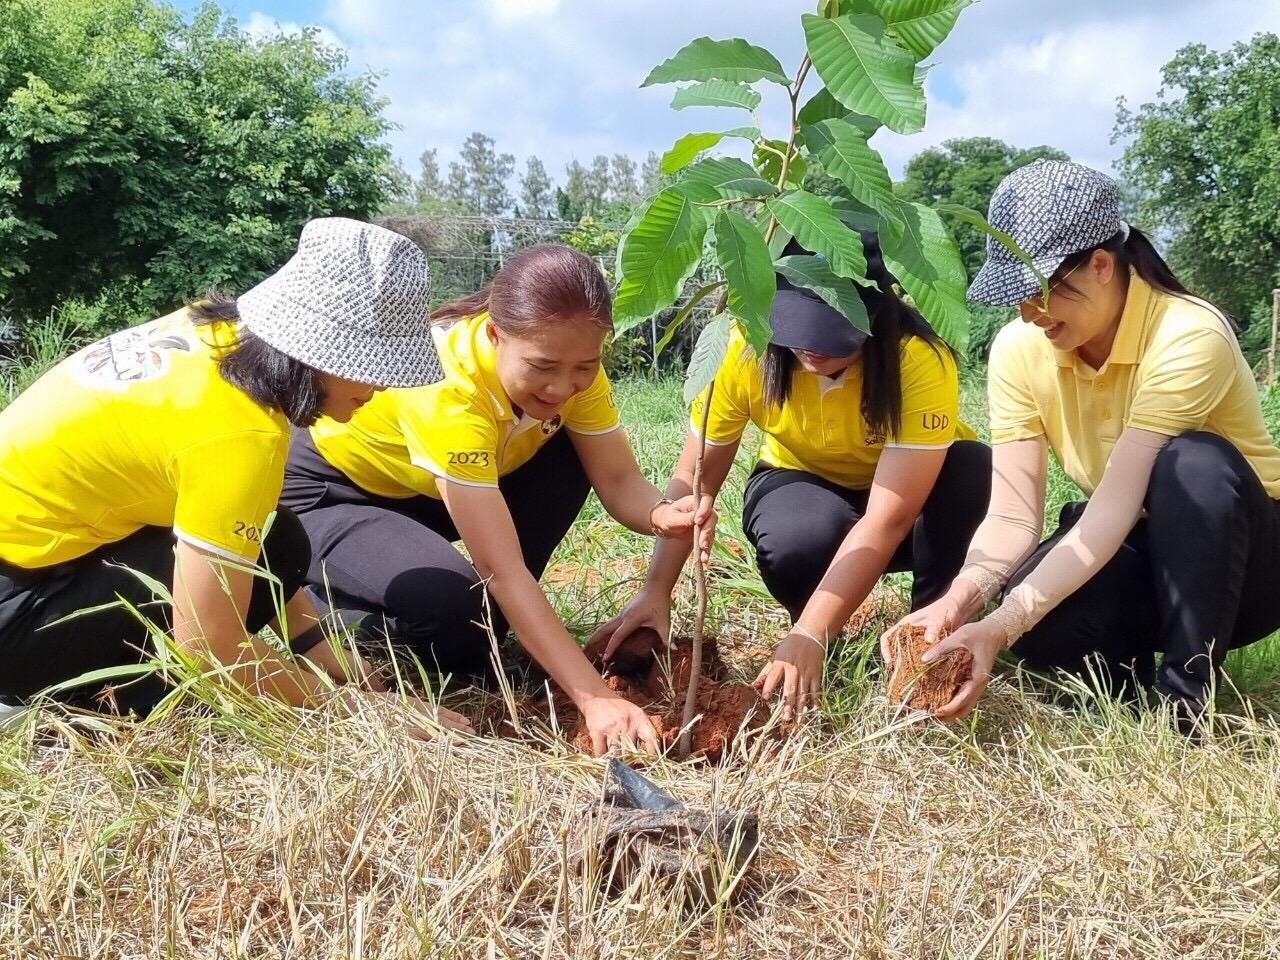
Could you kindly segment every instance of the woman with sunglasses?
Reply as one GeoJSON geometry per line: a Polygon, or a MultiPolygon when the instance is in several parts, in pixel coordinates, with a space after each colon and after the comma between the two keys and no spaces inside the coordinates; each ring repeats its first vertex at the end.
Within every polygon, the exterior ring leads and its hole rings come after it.
{"type": "Polygon", "coordinates": [[[1006,648],[1038,668],[1059,668],[1089,676],[1116,693],[1152,689],[1170,702],[1184,729],[1197,725],[1227,650],[1255,642],[1280,627],[1280,593],[1273,582],[1280,559],[1280,453],[1266,430],[1254,378],[1227,317],[1183,287],[1144,235],[1121,220],[1116,183],[1075,162],[1040,160],[1007,176],[992,199],[989,220],[1012,237],[1050,281],[1046,298],[1036,273],[998,244],[989,243],[988,260],[969,290],[971,300],[994,305],[1018,305],[1022,317],[999,332],[990,357],[989,390],[994,466],[990,511],[975,535],[964,568],[944,596],[905,620],[926,626],[933,638],[958,625],[926,658],[964,647],[973,656],[971,676],[939,717],[967,716],[985,687],[997,652],[1006,648]],[[1055,534],[1041,544],[1049,450],[1089,499],[1063,507],[1055,534]],[[967,622],[1003,591],[1000,607],[976,624],[967,622]]]}

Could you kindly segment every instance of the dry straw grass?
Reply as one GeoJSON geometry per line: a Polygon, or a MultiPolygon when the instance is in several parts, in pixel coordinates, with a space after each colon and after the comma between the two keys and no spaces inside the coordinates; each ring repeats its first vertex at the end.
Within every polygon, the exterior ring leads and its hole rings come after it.
{"type": "Polygon", "coordinates": [[[1105,705],[1054,707],[1015,676],[995,684],[979,723],[965,730],[892,715],[879,694],[837,705],[830,720],[805,726],[772,753],[739,751],[735,766],[711,770],[658,762],[650,774],[693,806],[755,810],[760,818],[764,852],[745,876],[725,878],[719,903],[684,907],[641,878],[614,899],[570,868],[582,811],[599,793],[602,765],[556,745],[450,736],[425,744],[404,737],[392,715],[341,720],[322,711],[294,720],[257,715],[223,699],[221,708],[196,705],[141,725],[67,719],[51,712],[0,742],[0,954],[16,957],[516,957],[613,958],[636,957],[1256,957],[1275,955],[1280,938],[1280,735],[1273,724],[1238,718],[1200,747],[1189,747],[1152,715],[1138,722],[1105,705]]]}

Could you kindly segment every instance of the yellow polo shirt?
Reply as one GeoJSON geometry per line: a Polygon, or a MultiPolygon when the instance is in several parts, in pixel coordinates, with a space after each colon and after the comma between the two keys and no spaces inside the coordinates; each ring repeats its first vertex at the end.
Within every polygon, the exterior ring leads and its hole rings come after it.
{"type": "Polygon", "coordinates": [[[380,391],[345,424],[324,418],[310,429],[319,454],[361,488],[376,495],[401,499],[419,495],[440,499],[436,478],[472,486],[496,487],[499,479],[524,465],[563,427],[582,434],[603,434],[618,429],[619,422],[609,382],[602,367],[590,387],[566,401],[559,415],[545,422],[515,412],[495,370],[495,348],[486,333],[487,312],[433,331],[446,378],[433,385],[380,391]]]}
{"type": "MultiPolygon", "coordinates": [[[[726,356],[716,375],[707,429],[707,442],[716,446],[738,442],[750,421],[764,433],[758,459],[771,466],[806,471],[850,489],[869,489],[882,451],[887,448],[939,449],[948,447],[955,439],[972,439],[976,434],[958,419],[958,376],[954,360],[945,346],[936,349],[922,338],[910,337],[903,341],[901,355],[902,415],[900,436],[890,437],[870,433],[861,413],[862,364],[856,361],[837,378],[821,377],[796,367],[787,401],[779,407],[766,403],[759,361],[736,328],[730,339],[726,356]]],[[[699,432],[706,390],[695,399],[691,413],[691,429],[699,432]]]]}
{"type": "Polygon", "coordinates": [[[1248,461],[1272,498],[1280,498],[1280,454],[1265,426],[1254,376],[1228,323],[1216,309],[1202,301],[1160,293],[1131,272],[1128,296],[1108,361],[1095,371],[1072,351],[1058,351],[1035,325],[1016,320],[999,331],[990,354],[988,387],[993,443],[1044,436],[1068,476],[1089,496],[1098,486],[1115,442],[1127,426],[1173,437],[1193,430],[1210,430],[1232,443],[1248,461]]]}
{"type": "Polygon", "coordinates": [[[184,310],[99,340],[57,365],[0,412],[0,559],[21,568],[41,568],[71,560],[126,537],[144,526],[171,527],[179,538],[216,554],[251,561],[258,556],[262,527],[279,500],[289,439],[288,423],[282,414],[264,408],[220,376],[216,359],[235,340],[235,325],[224,323],[195,327],[184,310]]]}

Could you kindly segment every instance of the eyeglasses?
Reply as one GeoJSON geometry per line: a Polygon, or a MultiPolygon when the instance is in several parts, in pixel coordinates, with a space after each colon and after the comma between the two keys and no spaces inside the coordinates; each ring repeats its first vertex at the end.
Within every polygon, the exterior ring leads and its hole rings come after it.
{"type": "Polygon", "coordinates": [[[1087,261],[1082,261],[1057,280],[1050,281],[1048,285],[1048,294],[1042,291],[1029,297],[1026,302],[1031,304],[1039,312],[1048,314],[1048,296],[1065,283],[1067,279],[1087,261]]]}

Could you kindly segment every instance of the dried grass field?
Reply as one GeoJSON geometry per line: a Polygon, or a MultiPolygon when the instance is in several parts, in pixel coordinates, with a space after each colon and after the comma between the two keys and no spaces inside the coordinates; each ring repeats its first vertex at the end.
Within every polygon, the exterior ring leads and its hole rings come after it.
{"type": "MultiPolygon", "coordinates": [[[[1253,958],[1280,955],[1280,654],[1275,638],[1232,656],[1213,736],[1190,747],[1160,714],[1135,715],[1063,679],[1033,678],[1007,664],[971,723],[951,727],[891,713],[868,655],[882,617],[845,642],[831,667],[823,713],[777,744],[742,746],[718,769],[654,762],[648,773],[691,807],[753,810],[760,818],[761,852],[746,872],[723,874],[710,903],[682,900],[641,871],[616,895],[606,895],[598,860],[576,866],[585,809],[600,793],[603,765],[532,729],[522,738],[406,738],[394,714],[342,719],[323,710],[301,715],[238,699],[197,680],[177,707],[140,724],[67,716],[48,710],[18,720],[0,739],[0,956],[43,958],[678,958],[1253,958]]],[[[560,551],[547,581],[562,615],[583,636],[631,596],[648,544],[605,519],[594,500],[560,551]]],[[[756,578],[738,523],[741,487],[751,460],[746,446],[724,496],[710,620],[733,672],[752,677],[783,624],[756,578]]],[[[685,430],[677,384],[637,380],[619,388],[622,412],[646,471],[662,482],[685,430]]],[[[463,691],[447,700],[454,707],[497,717],[504,699],[463,691]]],[[[982,424],[981,384],[966,384],[967,417],[982,424]]],[[[1067,500],[1071,485],[1055,474],[1052,497],[1067,500]]],[[[687,623],[691,590],[679,596],[678,621],[687,623]]]]}

